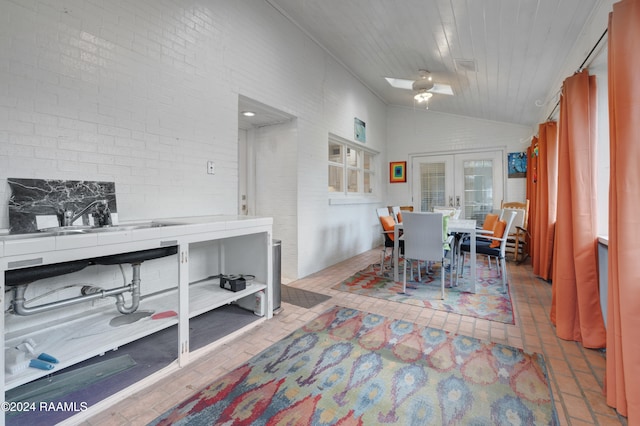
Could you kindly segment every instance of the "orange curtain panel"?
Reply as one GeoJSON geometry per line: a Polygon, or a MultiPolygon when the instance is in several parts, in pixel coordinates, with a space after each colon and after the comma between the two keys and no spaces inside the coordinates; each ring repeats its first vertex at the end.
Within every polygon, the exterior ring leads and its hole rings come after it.
{"type": "Polygon", "coordinates": [[[554,231],[556,216],[557,190],[557,124],[553,122],[546,122],[539,125],[537,144],[534,148],[534,157],[537,146],[537,158],[533,158],[536,166],[532,192],[535,194],[535,201],[533,206],[530,205],[530,210],[534,210],[529,222],[533,226],[531,235],[532,245],[530,252],[532,260],[533,273],[546,280],[551,279],[554,231]]]}
{"type": "Polygon", "coordinates": [[[609,18],[608,41],[609,114],[610,130],[610,175],[609,220],[607,340],[605,387],[608,404],[614,407],[623,415],[628,417],[629,425],[640,425],[640,80],[637,75],[640,67],[640,0],[625,0],[615,4],[609,18]]]}
{"type": "Polygon", "coordinates": [[[589,75],[587,69],[566,79],[563,85],[560,106],[559,130],[557,216],[553,259],[551,320],[556,326],[556,333],[561,339],[578,341],[588,348],[603,348],[606,343],[606,333],[600,303],[597,263],[596,182],[595,170],[596,138],[596,77],[589,75]]]}

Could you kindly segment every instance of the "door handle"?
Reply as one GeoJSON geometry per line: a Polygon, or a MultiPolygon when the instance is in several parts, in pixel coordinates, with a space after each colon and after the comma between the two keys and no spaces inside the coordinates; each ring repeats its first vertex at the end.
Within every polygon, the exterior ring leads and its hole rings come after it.
{"type": "Polygon", "coordinates": [[[456,207],[458,207],[459,209],[460,205],[460,196],[456,196],[456,207]]]}
{"type": "Polygon", "coordinates": [[[453,207],[453,198],[451,195],[449,198],[449,207],[453,207]]]}

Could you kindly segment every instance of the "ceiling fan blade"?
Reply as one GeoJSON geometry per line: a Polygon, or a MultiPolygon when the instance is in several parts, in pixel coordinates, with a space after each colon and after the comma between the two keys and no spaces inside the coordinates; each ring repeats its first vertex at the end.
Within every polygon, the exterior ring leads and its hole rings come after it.
{"type": "Polygon", "coordinates": [[[453,91],[451,86],[446,84],[441,84],[435,83],[433,87],[427,91],[434,93],[449,95],[454,95],[453,91]]]}
{"type": "Polygon", "coordinates": [[[414,82],[414,80],[410,80],[395,78],[385,77],[385,78],[389,84],[393,87],[403,89],[412,90],[412,86],[414,82]]]}

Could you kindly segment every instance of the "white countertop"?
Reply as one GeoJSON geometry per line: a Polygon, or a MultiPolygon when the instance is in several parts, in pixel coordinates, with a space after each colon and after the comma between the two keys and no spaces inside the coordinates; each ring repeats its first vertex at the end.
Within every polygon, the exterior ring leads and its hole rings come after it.
{"type": "MultiPolygon", "coordinates": [[[[106,248],[111,245],[119,245],[125,243],[135,243],[142,244],[148,240],[161,240],[167,244],[190,235],[195,236],[203,233],[220,232],[263,226],[271,226],[274,221],[271,217],[238,216],[234,215],[212,215],[207,216],[181,217],[142,221],[123,222],[112,228],[104,229],[98,229],[93,232],[58,235],[54,233],[38,233],[0,236],[0,257],[26,256],[34,254],[86,248],[100,254],[96,248],[106,248]],[[150,227],[128,230],[127,226],[151,222],[165,224],[164,226],[150,227]]],[[[132,250],[141,249],[133,245],[132,250]]]]}

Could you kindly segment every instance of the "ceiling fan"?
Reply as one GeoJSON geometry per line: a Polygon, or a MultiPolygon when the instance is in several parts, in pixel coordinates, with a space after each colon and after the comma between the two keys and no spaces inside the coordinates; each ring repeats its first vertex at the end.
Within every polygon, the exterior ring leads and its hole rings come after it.
{"type": "Polygon", "coordinates": [[[426,102],[435,94],[454,95],[453,91],[450,85],[438,83],[434,83],[430,72],[425,69],[419,69],[420,77],[416,80],[411,80],[386,77],[385,78],[392,87],[403,89],[412,90],[416,92],[414,98],[418,103],[426,102]]]}

